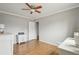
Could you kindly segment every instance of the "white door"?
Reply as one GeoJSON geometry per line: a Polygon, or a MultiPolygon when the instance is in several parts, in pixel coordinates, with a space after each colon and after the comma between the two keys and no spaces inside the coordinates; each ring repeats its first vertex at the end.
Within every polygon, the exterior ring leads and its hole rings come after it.
{"type": "Polygon", "coordinates": [[[34,22],[29,22],[29,40],[36,39],[37,39],[36,28],[36,23],[34,22]]]}

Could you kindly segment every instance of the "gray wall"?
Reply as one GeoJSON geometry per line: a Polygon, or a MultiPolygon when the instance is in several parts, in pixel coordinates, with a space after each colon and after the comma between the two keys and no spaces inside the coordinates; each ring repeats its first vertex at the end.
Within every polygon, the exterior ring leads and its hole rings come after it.
{"type": "Polygon", "coordinates": [[[35,23],[34,22],[30,22],[26,19],[21,18],[13,16],[1,14],[0,17],[0,24],[5,24],[5,33],[11,33],[15,35],[16,34],[19,32],[25,32],[26,35],[28,39],[37,39],[36,38],[36,31],[35,33],[36,29],[35,31],[36,27],[35,29],[35,23]],[[29,34],[29,38],[28,37],[28,32],[29,34]],[[29,32],[28,31],[29,29],[29,32]]]}
{"type": "Polygon", "coordinates": [[[5,32],[16,34],[16,33],[21,31],[26,32],[27,30],[27,21],[24,19],[19,18],[14,16],[6,15],[0,15],[0,24],[5,24],[5,32]]]}
{"type": "Polygon", "coordinates": [[[79,32],[79,13],[77,13],[78,15],[76,19],[76,23],[75,30],[77,32],[79,32]]]}
{"type": "Polygon", "coordinates": [[[49,16],[44,18],[40,18],[39,21],[39,31],[40,35],[39,33],[40,40],[45,41],[49,43],[53,44],[53,43],[57,45],[64,41],[66,38],[70,36],[71,38],[73,36],[73,32],[76,31],[76,27],[79,31],[79,25],[78,27],[79,21],[79,8],[77,8],[67,11],[65,11],[60,13],[49,16]]]}
{"type": "MultiPolygon", "coordinates": [[[[39,21],[39,31],[40,35],[39,33],[40,37],[39,36],[40,40],[42,40],[48,42],[52,44],[52,43],[57,44],[58,44],[65,40],[65,38],[69,36],[73,36],[73,32],[75,31],[79,31],[79,25],[78,27],[79,23],[79,8],[75,8],[75,9],[63,12],[50,16],[44,18],[40,18],[39,21]]],[[[0,15],[0,24],[5,24],[6,26],[5,32],[7,32],[15,34],[18,32],[23,31],[27,34],[27,32],[28,26],[27,28],[28,24],[27,26],[27,20],[25,19],[23,19],[16,17],[8,15],[0,15]]],[[[34,35],[35,34],[34,32],[33,36],[31,35],[32,38],[34,35]]],[[[32,28],[31,26],[30,28],[32,28]]],[[[32,32],[32,29],[31,30],[32,32]]]]}

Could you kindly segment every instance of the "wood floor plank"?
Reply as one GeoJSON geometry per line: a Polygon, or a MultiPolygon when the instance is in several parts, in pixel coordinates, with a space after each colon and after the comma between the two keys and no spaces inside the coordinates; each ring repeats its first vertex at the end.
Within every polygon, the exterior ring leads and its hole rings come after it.
{"type": "Polygon", "coordinates": [[[13,54],[16,55],[58,55],[59,53],[58,54],[59,50],[58,47],[53,45],[48,44],[44,42],[39,41],[34,39],[35,40],[32,40],[28,42],[21,44],[16,44],[14,45],[14,49],[13,54]]]}

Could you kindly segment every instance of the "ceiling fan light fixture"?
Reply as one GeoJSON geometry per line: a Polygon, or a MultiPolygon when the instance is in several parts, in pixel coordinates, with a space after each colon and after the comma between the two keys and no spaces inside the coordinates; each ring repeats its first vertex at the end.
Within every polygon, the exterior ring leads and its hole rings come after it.
{"type": "Polygon", "coordinates": [[[31,12],[35,12],[35,10],[33,9],[31,9],[31,12]]]}

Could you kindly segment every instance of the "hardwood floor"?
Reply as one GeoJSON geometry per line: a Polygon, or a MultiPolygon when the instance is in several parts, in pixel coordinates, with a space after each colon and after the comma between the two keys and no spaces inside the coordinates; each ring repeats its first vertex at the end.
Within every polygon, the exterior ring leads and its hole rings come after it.
{"type": "Polygon", "coordinates": [[[58,55],[59,54],[59,50],[56,46],[48,44],[44,42],[39,41],[34,39],[35,40],[32,40],[28,42],[20,44],[16,44],[14,45],[14,49],[13,54],[16,55],[58,55]]]}

